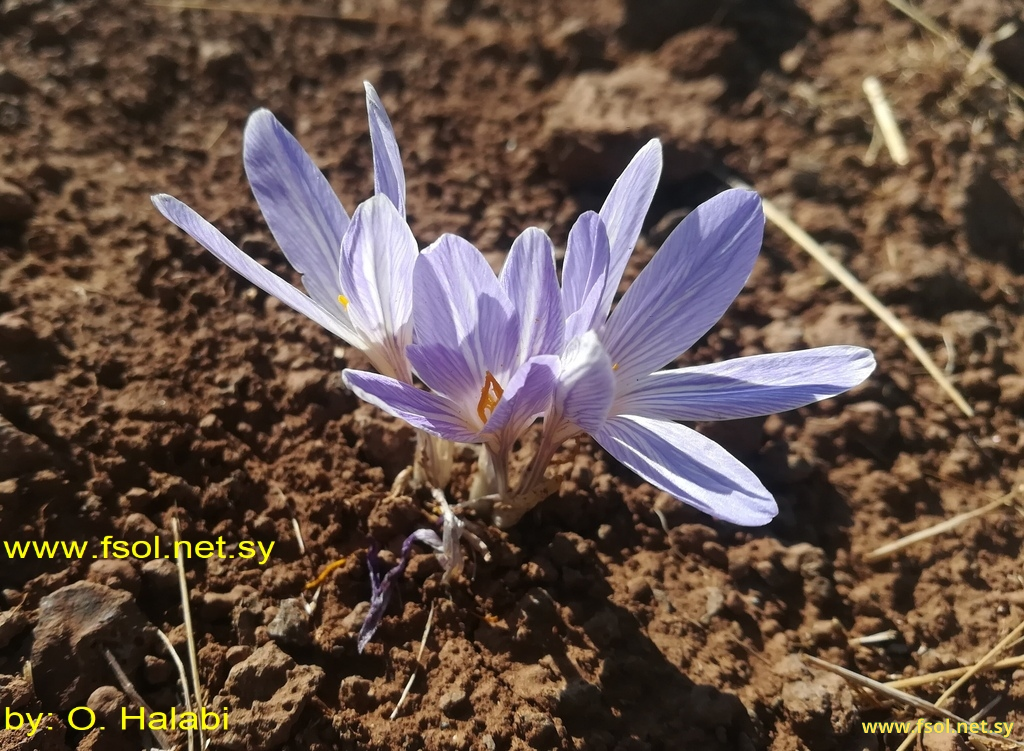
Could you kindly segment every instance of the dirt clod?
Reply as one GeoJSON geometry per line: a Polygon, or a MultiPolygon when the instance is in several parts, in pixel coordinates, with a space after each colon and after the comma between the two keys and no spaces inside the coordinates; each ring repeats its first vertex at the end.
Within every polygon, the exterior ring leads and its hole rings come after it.
{"type": "Polygon", "coordinates": [[[316,692],[325,673],[317,666],[299,665],[271,641],[255,650],[250,657],[231,668],[224,686],[225,693],[216,696],[212,701],[213,706],[226,708],[231,719],[231,729],[219,737],[219,742],[226,748],[241,751],[257,747],[273,750],[284,745],[299,717],[316,692]]]}
{"type": "Polygon", "coordinates": [[[140,666],[153,637],[153,630],[139,610],[131,594],[88,581],[78,581],[44,597],[40,602],[38,620],[33,631],[32,655],[34,684],[40,699],[52,706],[65,710],[84,703],[92,691],[102,684],[103,676],[110,676],[110,668],[104,656],[105,649],[112,653],[123,670],[130,673],[140,666]]]}

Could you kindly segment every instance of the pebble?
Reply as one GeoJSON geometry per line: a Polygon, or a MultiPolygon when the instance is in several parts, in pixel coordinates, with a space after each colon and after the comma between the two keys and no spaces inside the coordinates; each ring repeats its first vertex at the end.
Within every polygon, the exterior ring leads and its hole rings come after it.
{"type": "Polygon", "coordinates": [[[439,709],[447,716],[453,718],[460,714],[469,708],[467,693],[462,688],[454,688],[445,693],[439,700],[438,705],[439,709]]]}
{"type": "Polygon", "coordinates": [[[298,646],[308,645],[311,641],[309,616],[301,601],[295,597],[281,601],[277,614],[268,626],[268,634],[271,639],[285,645],[298,646]]]}
{"type": "Polygon", "coordinates": [[[100,682],[100,677],[109,675],[109,666],[100,647],[110,649],[120,665],[129,675],[141,665],[155,631],[142,614],[131,594],[88,581],[78,581],[41,598],[38,613],[38,620],[33,631],[31,658],[36,693],[44,706],[65,710],[84,703],[100,682]]]}
{"type": "Polygon", "coordinates": [[[170,591],[178,588],[178,574],[176,565],[168,559],[158,558],[145,561],[141,568],[141,574],[144,584],[149,588],[164,591],[170,591]]]}

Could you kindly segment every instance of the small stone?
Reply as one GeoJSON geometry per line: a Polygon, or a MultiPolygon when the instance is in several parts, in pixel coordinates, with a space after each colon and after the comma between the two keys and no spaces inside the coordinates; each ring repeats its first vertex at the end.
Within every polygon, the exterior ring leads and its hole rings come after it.
{"type": "Polygon", "coordinates": [[[34,631],[31,658],[36,692],[43,705],[66,710],[84,703],[100,682],[100,677],[110,673],[103,649],[109,649],[124,671],[129,675],[141,665],[156,632],[139,609],[132,594],[87,581],[78,581],[42,598],[34,631]]]}
{"type": "Polygon", "coordinates": [[[446,716],[454,718],[468,708],[467,694],[462,688],[455,688],[445,693],[439,700],[438,705],[440,709],[446,716]]]}
{"type": "Polygon", "coordinates": [[[167,558],[148,559],[141,567],[141,574],[143,582],[147,587],[166,592],[179,588],[177,566],[167,558]]]}
{"type": "Polygon", "coordinates": [[[304,646],[310,643],[311,638],[309,616],[301,601],[295,597],[281,601],[277,614],[268,626],[268,634],[270,638],[283,644],[295,646],[304,646]]]}

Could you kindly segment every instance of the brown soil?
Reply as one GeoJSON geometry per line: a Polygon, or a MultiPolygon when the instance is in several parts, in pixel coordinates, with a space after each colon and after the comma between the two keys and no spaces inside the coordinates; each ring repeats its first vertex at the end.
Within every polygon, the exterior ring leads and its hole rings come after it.
{"type": "MultiPolygon", "coordinates": [[[[913,709],[881,707],[793,656],[806,652],[879,679],[955,667],[978,659],[1024,617],[1020,516],[1000,511],[876,564],[863,559],[876,546],[982,504],[1019,482],[1024,401],[1024,174],[1020,101],[881,0],[594,0],[425,0],[303,5],[324,13],[341,6],[349,20],[167,9],[134,2],[8,0],[0,6],[0,524],[6,540],[169,540],[174,516],[187,539],[274,542],[270,562],[189,559],[188,582],[207,706],[231,713],[231,731],[212,734],[215,749],[498,749],[893,749],[901,738],[865,734],[861,720],[916,719],[913,709]],[[880,368],[868,383],[840,399],[780,416],[707,428],[761,476],[779,499],[781,515],[767,529],[735,529],[664,498],[586,440],[558,455],[562,489],[507,533],[485,529],[493,559],[447,588],[432,557],[419,554],[368,653],[357,655],[354,637],[370,593],[364,556],[368,535],[392,550],[427,517],[422,499],[386,499],[393,478],[412,458],[411,433],[345,392],[339,368],[364,364],[321,330],[250,287],[163,220],[149,205],[150,192],[177,194],[279,273],[290,273],[266,230],[240,170],[244,118],[259,105],[273,109],[312,153],[350,209],[373,189],[361,81],[373,81],[391,112],[409,175],[411,225],[423,243],[445,230],[464,233],[498,260],[520,228],[537,223],[562,242],[576,213],[597,206],[633,149],[653,134],[666,141],[667,171],[630,277],[682,214],[721,186],[701,169],[722,160],[783,206],[906,320],[975,406],[977,417],[964,418],[892,335],[778,231],[770,230],[753,278],[723,321],[684,358],[687,363],[830,343],[864,344],[876,351],[880,368]],[[867,164],[874,120],[860,87],[865,75],[879,76],[910,144],[911,164],[898,168],[884,149],[867,164]],[[300,604],[306,582],[342,555],[310,619],[300,604]],[[396,720],[388,719],[412,670],[419,673],[396,720]],[[850,640],[892,629],[893,639],[864,646],[850,640]],[[420,641],[431,605],[435,621],[420,659],[420,641]]],[[[17,712],[54,712],[39,735],[0,728],[0,748],[137,750],[155,745],[147,733],[114,729],[126,698],[101,649],[107,647],[154,711],[182,706],[176,670],[156,632],[163,631],[187,661],[179,587],[171,561],[67,559],[7,559],[0,568],[0,705],[17,712]],[[67,711],[87,704],[107,730],[75,731],[67,711]]],[[[973,48],[1021,13],[1016,0],[929,0],[923,6],[973,48]]],[[[1024,679],[1007,670],[975,678],[949,707],[966,717],[998,698],[987,719],[1024,723],[1024,679]]],[[[991,47],[1000,70],[1024,84],[1024,31],[991,47]]]]}

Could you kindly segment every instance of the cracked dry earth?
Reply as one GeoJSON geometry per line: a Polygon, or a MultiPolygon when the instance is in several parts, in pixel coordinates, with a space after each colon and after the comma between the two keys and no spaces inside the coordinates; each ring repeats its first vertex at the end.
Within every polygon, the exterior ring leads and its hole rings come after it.
{"type": "MultiPolygon", "coordinates": [[[[808,653],[883,681],[975,662],[1024,616],[1020,516],[1006,507],[877,562],[864,557],[880,545],[986,503],[1019,483],[1024,399],[1024,182],[1021,101],[882,0],[554,0],[397,0],[286,5],[284,14],[174,9],[119,0],[3,0],[0,15],[0,527],[7,541],[171,541],[174,518],[187,541],[274,543],[267,561],[194,557],[185,562],[206,706],[229,711],[231,729],[210,734],[215,750],[475,750],[894,749],[902,738],[865,733],[861,721],[917,718],[912,710],[878,703],[797,657],[808,653]],[[338,371],[366,364],[323,331],[252,288],[156,215],[148,194],[167,191],[192,204],[265,265],[289,275],[242,177],[240,136],[248,112],[267,105],[298,135],[350,209],[373,189],[361,83],[375,83],[394,121],[409,177],[410,221],[422,244],[446,230],[466,234],[499,265],[515,233],[535,223],[563,243],[574,216],[599,204],[633,150],[655,134],[666,142],[666,174],[627,278],[632,278],[684,213],[722,187],[706,170],[725,163],[782,206],[903,318],[973,405],[975,417],[961,415],[892,334],[772,227],[751,280],[726,316],[681,363],[842,342],[872,347],[880,365],[868,383],[836,400],[763,420],[700,426],[748,464],[778,497],[781,513],[766,529],[726,526],[660,495],[586,440],[565,446],[556,461],[561,489],[510,531],[485,530],[492,557],[446,588],[433,557],[418,554],[371,647],[357,655],[354,638],[370,595],[364,554],[369,536],[391,550],[428,518],[425,498],[387,496],[394,476],[412,459],[412,432],[347,394],[338,371]],[[909,143],[909,165],[871,147],[874,118],[860,88],[865,75],[878,76],[909,143]],[[340,556],[310,617],[304,585],[340,556]],[[389,719],[412,671],[418,674],[396,719],[389,719]],[[430,607],[434,627],[420,644],[430,607]]],[[[183,710],[177,670],[157,632],[188,660],[176,570],[170,559],[8,558],[0,566],[0,701],[8,712],[51,713],[47,730],[0,729],[0,749],[133,751],[160,743],[144,732],[114,728],[122,710],[138,711],[103,654],[109,652],[153,711],[183,710]],[[85,705],[97,713],[97,728],[76,730],[68,711],[85,705]]],[[[1024,83],[1024,32],[994,34],[1022,16],[1015,0],[924,0],[922,8],[1017,83],[1024,83]]],[[[1011,669],[975,677],[948,707],[966,717],[989,705],[987,719],[1024,724],[1024,679],[1011,669]]],[[[460,456],[451,496],[464,497],[472,456],[460,456]]],[[[923,749],[967,749],[962,737],[925,736],[923,749]]],[[[934,700],[940,684],[914,690],[934,700]]]]}

